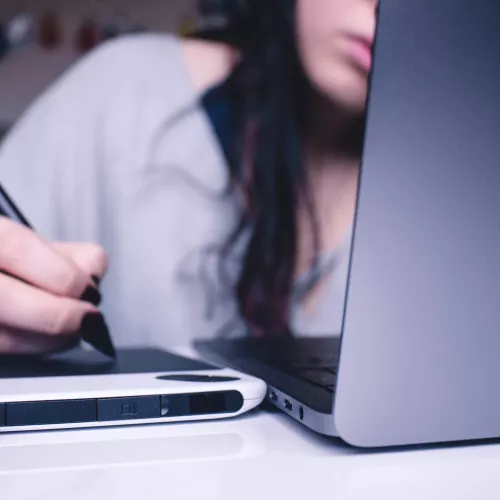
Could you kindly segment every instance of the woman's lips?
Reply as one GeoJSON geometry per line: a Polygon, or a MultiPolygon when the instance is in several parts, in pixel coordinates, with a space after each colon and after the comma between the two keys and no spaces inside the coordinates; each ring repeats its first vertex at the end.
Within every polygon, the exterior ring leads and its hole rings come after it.
{"type": "Polygon", "coordinates": [[[367,72],[371,71],[372,64],[373,54],[372,56],[373,40],[367,37],[355,36],[349,36],[349,47],[350,55],[360,68],[367,72]]]}

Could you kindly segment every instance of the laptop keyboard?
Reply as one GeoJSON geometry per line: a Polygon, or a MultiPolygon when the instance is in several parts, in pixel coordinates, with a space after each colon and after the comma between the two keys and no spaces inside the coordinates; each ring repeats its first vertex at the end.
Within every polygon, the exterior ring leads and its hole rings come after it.
{"type": "Polygon", "coordinates": [[[332,369],[331,371],[324,369],[326,370],[302,370],[296,372],[296,376],[304,380],[311,382],[332,392],[333,392],[335,386],[336,380],[336,374],[332,369]]]}
{"type": "Polygon", "coordinates": [[[271,364],[283,371],[292,375],[298,378],[314,384],[333,393],[335,389],[337,374],[337,359],[327,357],[323,358],[315,357],[313,358],[307,358],[291,360],[288,359],[274,360],[271,364]]]}
{"type": "Polygon", "coordinates": [[[337,371],[340,355],[340,340],[338,336],[325,336],[319,337],[300,337],[269,339],[243,339],[197,342],[197,349],[208,359],[216,359],[218,364],[224,363],[262,379],[271,386],[308,406],[315,411],[326,414],[331,413],[332,401],[335,397],[336,388],[337,371]]]}

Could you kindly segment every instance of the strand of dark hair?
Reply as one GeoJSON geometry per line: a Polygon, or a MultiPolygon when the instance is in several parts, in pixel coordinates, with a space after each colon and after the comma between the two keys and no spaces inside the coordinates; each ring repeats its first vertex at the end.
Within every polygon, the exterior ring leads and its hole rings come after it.
{"type": "Polygon", "coordinates": [[[289,322],[291,301],[297,256],[298,236],[296,212],[299,202],[306,204],[313,231],[316,256],[318,244],[315,220],[309,193],[303,159],[302,128],[305,122],[306,80],[301,67],[296,46],[293,0],[252,0],[232,23],[232,42],[240,46],[240,61],[225,84],[230,105],[230,131],[228,156],[232,185],[243,191],[245,209],[239,225],[223,250],[223,259],[229,255],[234,244],[247,228],[251,228],[251,233],[236,290],[239,311],[253,335],[287,335],[291,333],[289,322]]]}

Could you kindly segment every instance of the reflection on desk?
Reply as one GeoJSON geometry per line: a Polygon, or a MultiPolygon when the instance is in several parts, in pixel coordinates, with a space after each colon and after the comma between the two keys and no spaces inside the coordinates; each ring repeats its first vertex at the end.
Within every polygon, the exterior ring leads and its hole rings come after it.
{"type": "Polygon", "coordinates": [[[49,498],[53,500],[105,499],[112,500],[162,498],[208,500],[276,498],[308,500],[318,498],[349,500],[445,500],[452,499],[497,500],[500,496],[500,445],[496,443],[475,446],[441,447],[374,452],[352,449],[338,440],[316,435],[283,414],[270,411],[260,411],[238,418],[225,421],[147,426],[109,429],[95,429],[0,436],[0,482],[3,498],[11,500],[34,498],[49,498]]]}
{"type": "Polygon", "coordinates": [[[60,472],[72,470],[107,468],[126,466],[141,466],[159,463],[229,460],[252,456],[262,452],[262,440],[252,426],[237,425],[232,421],[224,426],[174,424],[142,426],[137,430],[130,427],[110,428],[104,434],[100,428],[51,432],[24,433],[18,440],[13,434],[0,437],[0,475],[55,471],[60,472]]]}

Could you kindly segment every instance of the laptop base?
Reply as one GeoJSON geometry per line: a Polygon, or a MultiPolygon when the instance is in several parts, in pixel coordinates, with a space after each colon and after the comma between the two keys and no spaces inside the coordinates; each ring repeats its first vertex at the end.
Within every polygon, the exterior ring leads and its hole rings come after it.
{"type": "Polygon", "coordinates": [[[204,358],[222,366],[227,366],[264,380],[268,383],[267,399],[270,403],[312,429],[320,433],[334,436],[338,435],[333,423],[332,413],[340,342],[337,337],[303,338],[269,339],[249,339],[202,341],[195,342],[195,348],[204,358]]]}

